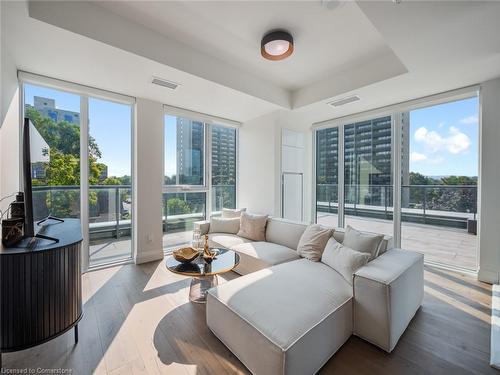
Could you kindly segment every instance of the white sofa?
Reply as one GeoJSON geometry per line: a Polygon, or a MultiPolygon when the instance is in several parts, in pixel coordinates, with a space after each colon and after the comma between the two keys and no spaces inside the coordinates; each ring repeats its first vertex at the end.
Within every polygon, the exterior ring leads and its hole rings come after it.
{"type": "MultiPolygon", "coordinates": [[[[210,289],[207,296],[206,317],[208,327],[241,361],[253,374],[308,374],[317,372],[351,335],[355,334],[387,351],[391,352],[421,304],[423,297],[423,256],[418,253],[392,248],[392,237],[385,237],[379,249],[378,257],[356,271],[351,284],[332,268],[322,263],[300,258],[296,251],[299,240],[307,225],[274,218],[269,218],[266,229],[266,242],[253,242],[233,234],[210,233],[210,224],[206,221],[196,223],[202,234],[208,233],[213,245],[230,248],[239,253],[241,262],[235,271],[244,276],[210,289]]],[[[344,229],[336,228],[333,235],[337,241],[343,242],[344,229]]]]}

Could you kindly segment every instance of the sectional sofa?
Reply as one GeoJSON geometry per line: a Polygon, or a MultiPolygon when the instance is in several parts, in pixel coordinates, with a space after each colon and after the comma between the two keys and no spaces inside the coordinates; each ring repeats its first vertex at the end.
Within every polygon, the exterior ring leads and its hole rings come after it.
{"type": "MultiPolygon", "coordinates": [[[[232,249],[240,254],[240,265],[234,270],[243,276],[209,290],[207,297],[206,318],[208,327],[240,360],[254,374],[311,374],[317,372],[353,333],[388,352],[392,351],[423,301],[423,256],[415,252],[393,248],[392,237],[384,237],[379,249],[377,257],[355,272],[352,280],[347,280],[326,264],[301,258],[296,251],[300,238],[308,225],[269,217],[265,233],[266,241],[254,242],[231,233],[211,233],[209,221],[195,223],[202,234],[208,233],[213,245],[232,249]]],[[[336,227],[332,236],[342,244],[345,230],[336,227]]]]}

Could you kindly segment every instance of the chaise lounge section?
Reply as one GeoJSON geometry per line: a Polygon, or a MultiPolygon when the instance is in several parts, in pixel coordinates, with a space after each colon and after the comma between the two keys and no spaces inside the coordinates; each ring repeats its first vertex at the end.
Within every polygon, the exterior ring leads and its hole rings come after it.
{"type": "MultiPolygon", "coordinates": [[[[251,241],[228,233],[210,233],[210,222],[200,222],[196,224],[202,234],[208,233],[213,245],[228,247],[240,254],[240,264],[236,271],[244,276],[208,290],[206,313],[208,327],[241,361],[253,374],[300,374],[317,372],[353,333],[386,351],[391,352],[421,304],[423,297],[423,256],[419,253],[392,248],[392,237],[385,236],[378,250],[378,256],[354,273],[352,280],[347,280],[338,272],[324,263],[301,258],[297,252],[298,242],[308,225],[269,217],[266,228],[266,241],[251,241]]],[[[336,228],[332,236],[341,244],[344,238],[344,229],[336,228]]]]}

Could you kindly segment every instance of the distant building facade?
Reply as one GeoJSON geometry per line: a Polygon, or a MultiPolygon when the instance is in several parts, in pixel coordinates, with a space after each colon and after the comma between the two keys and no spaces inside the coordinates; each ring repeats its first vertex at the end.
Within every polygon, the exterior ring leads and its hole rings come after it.
{"type": "MultiPolygon", "coordinates": [[[[345,202],[354,204],[385,205],[392,206],[392,165],[391,152],[392,148],[391,115],[344,125],[344,170],[345,202]]],[[[338,202],[338,173],[339,131],[337,127],[318,130],[316,134],[316,160],[317,200],[321,202],[338,202]]],[[[404,112],[401,117],[402,141],[402,185],[409,184],[409,112],[404,112]]]]}
{"type": "Polygon", "coordinates": [[[43,117],[51,118],[54,122],[60,122],[64,121],[80,126],[80,113],[56,108],[56,104],[54,99],[36,96],[34,98],[34,105],[32,106],[26,103],[26,107],[31,107],[38,111],[43,117]]]}
{"type": "Polygon", "coordinates": [[[204,177],[204,126],[203,122],[195,121],[181,117],[177,117],[177,166],[176,185],[203,185],[204,177]]]}

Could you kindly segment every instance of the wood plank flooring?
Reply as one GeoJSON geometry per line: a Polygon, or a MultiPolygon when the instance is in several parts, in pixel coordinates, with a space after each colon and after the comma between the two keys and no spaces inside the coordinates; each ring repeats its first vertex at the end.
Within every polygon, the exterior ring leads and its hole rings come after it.
{"type": "MultiPolygon", "coordinates": [[[[167,272],[162,262],[154,262],[142,265],[125,265],[87,273],[83,276],[84,316],[79,327],[79,344],[73,346],[73,330],[45,344],[20,352],[3,354],[3,363],[6,368],[54,368],[71,369],[73,374],[245,374],[249,373],[232,353],[210,332],[205,323],[205,305],[188,303],[189,278],[167,272]]],[[[320,374],[491,374],[498,372],[489,366],[491,287],[466,276],[426,266],[425,277],[425,298],[422,306],[393,352],[389,354],[354,336],[321,368],[320,374]]],[[[225,279],[236,278],[236,274],[226,274],[225,279]]]]}

